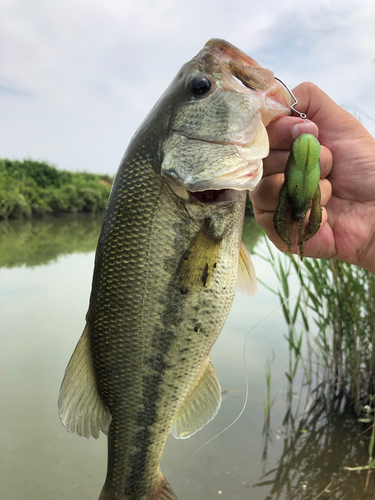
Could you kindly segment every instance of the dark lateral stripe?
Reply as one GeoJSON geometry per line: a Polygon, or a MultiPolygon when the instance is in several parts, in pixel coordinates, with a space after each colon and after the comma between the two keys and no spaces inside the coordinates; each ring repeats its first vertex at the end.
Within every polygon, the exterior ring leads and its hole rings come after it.
{"type": "MultiPolygon", "coordinates": [[[[129,462],[131,466],[127,480],[127,486],[130,493],[136,493],[141,476],[147,485],[147,477],[145,477],[147,459],[152,438],[151,428],[156,421],[159,400],[165,373],[170,367],[166,361],[172,345],[176,338],[176,330],[183,319],[183,309],[184,297],[179,293],[180,285],[175,283],[176,277],[172,274],[167,290],[166,296],[164,300],[165,304],[161,326],[155,329],[151,343],[153,354],[147,360],[148,367],[153,372],[144,377],[143,386],[143,401],[144,407],[138,414],[138,429],[132,442],[136,450],[130,457],[129,462]],[[170,324],[174,325],[172,330],[170,324]]],[[[176,498],[172,490],[166,489],[164,494],[173,496],[160,497],[161,500],[172,500],[176,498]]],[[[175,248],[179,248],[179,234],[176,230],[175,248]]]]}

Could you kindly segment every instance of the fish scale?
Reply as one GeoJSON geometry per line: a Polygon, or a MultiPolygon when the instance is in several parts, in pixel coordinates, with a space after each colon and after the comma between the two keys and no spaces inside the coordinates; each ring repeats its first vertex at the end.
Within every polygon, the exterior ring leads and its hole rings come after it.
{"type": "MultiPolygon", "coordinates": [[[[93,351],[101,354],[95,360],[99,392],[112,414],[112,422],[109,434],[109,462],[106,488],[131,494],[137,487],[139,495],[146,494],[159,478],[157,465],[172,423],[173,415],[196,376],[203,361],[207,356],[225,320],[236,286],[240,231],[242,226],[244,196],[241,204],[234,206],[232,220],[225,217],[236,236],[235,242],[222,252],[229,264],[218,261],[216,271],[218,278],[208,290],[198,283],[202,291],[191,298],[181,294],[180,287],[174,284],[182,249],[188,249],[205,222],[203,218],[200,225],[190,222],[183,204],[163,181],[157,205],[158,185],[154,179],[152,163],[147,170],[151,172],[149,183],[140,182],[149,187],[138,191],[137,214],[127,214],[124,230],[128,243],[133,249],[126,265],[120,261],[101,273],[96,270],[91,301],[96,306],[90,312],[90,319],[93,351]],[[126,294],[127,299],[119,308],[118,289],[126,289],[130,283],[132,294],[126,294]],[[193,355],[190,362],[186,362],[186,351],[179,353],[188,343],[193,355]],[[150,217],[150,224],[139,227],[138,216],[143,212],[143,218],[150,217]],[[107,271],[117,276],[119,285],[114,286],[112,278],[108,286],[107,271]],[[144,387],[138,394],[129,393],[125,387],[144,387]],[[193,329],[199,321],[200,325],[198,335],[193,329]],[[126,453],[121,453],[117,445],[119,441],[126,453]],[[173,380],[173,384],[165,384],[165,379],[173,380]],[[117,379],[113,379],[113,371],[118,373],[117,379]],[[145,487],[140,486],[142,474],[145,487]],[[105,341],[111,337],[111,344],[105,341]],[[98,285],[100,292],[95,294],[98,285]]],[[[116,255],[123,244],[117,234],[117,245],[112,245],[112,234],[116,234],[116,224],[112,224],[103,249],[103,262],[108,262],[108,256],[116,255]]],[[[119,182],[129,183],[133,169],[139,170],[139,162],[126,166],[126,173],[119,182]]],[[[124,221],[119,211],[128,204],[125,198],[119,207],[117,219],[124,221]]]]}
{"type": "Polygon", "coordinates": [[[124,156],[113,184],[97,248],[93,281],[86,327],[66,370],[59,398],[59,415],[68,429],[81,435],[98,437],[101,430],[108,435],[108,474],[99,500],[177,500],[175,495],[160,470],[159,464],[169,432],[179,438],[187,438],[199,430],[217,414],[221,400],[220,386],[212,366],[209,353],[226,320],[238,282],[242,291],[251,297],[255,292],[255,275],[248,253],[241,241],[241,237],[247,189],[252,189],[261,177],[261,160],[269,150],[264,126],[272,118],[289,112],[285,102],[281,102],[284,89],[250,58],[226,42],[212,39],[197,56],[184,66],[134,136],[124,156]],[[240,84],[240,77],[254,85],[263,71],[266,75],[259,84],[261,92],[240,84]],[[237,60],[235,79],[228,63],[233,59],[237,60]]]}
{"type": "MultiPolygon", "coordinates": [[[[142,393],[137,393],[131,388],[142,383],[141,361],[142,355],[142,328],[140,322],[144,284],[142,278],[145,273],[149,248],[149,236],[153,207],[158,194],[158,178],[153,170],[150,157],[144,154],[141,146],[141,152],[133,154],[134,161],[127,162],[125,172],[118,181],[118,195],[111,203],[116,207],[105,231],[105,240],[101,242],[103,255],[94,274],[92,297],[90,301],[89,326],[92,321],[91,338],[99,394],[110,410],[112,417],[111,428],[109,434],[109,457],[107,483],[109,488],[123,493],[133,464],[129,464],[132,455],[128,452],[138,444],[133,442],[138,428],[138,409],[142,402],[142,393]],[[107,280],[108,272],[117,276],[117,284],[107,280]],[[109,269],[105,268],[107,262],[112,262],[109,269]],[[138,206],[139,210],[134,210],[134,206],[138,206]],[[105,263],[102,270],[101,262],[105,263]]],[[[131,479],[128,487],[130,491],[134,488],[131,479]]],[[[112,210],[109,204],[108,211],[112,210]]]]}

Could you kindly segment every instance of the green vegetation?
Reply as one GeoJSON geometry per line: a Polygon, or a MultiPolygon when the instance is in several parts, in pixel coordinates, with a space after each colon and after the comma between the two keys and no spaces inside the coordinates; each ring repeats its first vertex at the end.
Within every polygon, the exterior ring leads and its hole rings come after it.
{"type": "MultiPolygon", "coordinates": [[[[342,410],[347,401],[342,393],[333,398],[327,385],[323,383],[313,389],[307,384],[296,380],[295,386],[288,384],[286,395],[286,407],[283,413],[282,426],[274,433],[265,416],[264,446],[263,455],[265,471],[259,481],[252,487],[259,488],[266,486],[268,491],[267,500],[345,500],[374,499],[374,486],[367,481],[368,470],[361,468],[354,472],[349,472],[346,466],[365,463],[367,459],[367,436],[362,434],[364,425],[357,421],[350,412],[342,410]],[[271,467],[267,470],[267,458],[273,454],[276,446],[282,451],[276,467],[271,467]],[[279,444],[275,443],[278,438],[279,444]]],[[[279,397],[274,411],[280,412],[283,406],[279,397]]]]}
{"type": "Polygon", "coordinates": [[[99,175],[87,173],[75,173],[58,169],[48,163],[30,160],[16,161],[18,160],[1,159],[0,164],[0,219],[15,218],[25,218],[35,215],[87,212],[102,212],[106,206],[112,183],[112,178],[107,175],[99,175]]]}
{"type": "Polygon", "coordinates": [[[260,227],[257,223],[254,217],[252,216],[245,215],[242,236],[242,240],[251,254],[253,252],[254,248],[260,239],[263,237],[264,233],[260,227]]]}
{"type": "Polygon", "coordinates": [[[247,192],[246,205],[246,209],[245,214],[248,215],[254,216],[254,212],[252,203],[247,192]]]}
{"type": "MultiPolygon", "coordinates": [[[[108,175],[100,175],[88,173],[76,173],[58,169],[54,166],[45,162],[41,162],[28,159],[22,161],[5,159],[0,159],[0,220],[9,218],[14,219],[28,218],[33,215],[57,214],[66,213],[83,213],[88,212],[95,213],[102,212],[105,208],[112,184],[113,178],[108,175]]],[[[246,215],[253,215],[253,206],[248,196],[246,206],[246,215]]]]}
{"type": "MultiPolygon", "coordinates": [[[[372,274],[358,267],[334,260],[304,259],[301,265],[298,258],[276,257],[266,239],[269,251],[268,257],[261,256],[270,263],[277,277],[280,286],[277,291],[261,283],[279,297],[287,327],[286,339],[289,347],[289,368],[285,373],[288,385],[287,396],[287,409],[283,422],[285,436],[284,451],[274,480],[267,482],[274,485],[277,499],[282,489],[288,490],[287,498],[299,498],[288,491],[291,487],[315,484],[317,471],[325,475],[326,487],[324,491],[310,493],[315,500],[329,490],[335,499],[351,499],[369,491],[370,472],[375,468],[375,445],[375,279],[372,274]],[[302,368],[303,378],[299,400],[302,401],[302,392],[306,398],[305,407],[295,406],[294,399],[296,392],[293,386],[301,371],[298,367],[302,368]],[[361,486],[355,492],[351,473],[345,471],[365,472],[367,477],[361,486]],[[340,428],[340,450],[346,449],[340,456],[335,455],[335,464],[327,458],[336,448],[333,438],[340,428]],[[304,472],[302,478],[292,475],[295,470],[304,472]],[[345,432],[345,427],[358,432],[345,432]],[[305,460],[306,467],[300,467],[305,460]],[[290,283],[300,285],[290,287],[290,283]]],[[[265,415],[265,457],[270,439],[269,421],[271,416],[265,415]]],[[[267,388],[270,384],[270,373],[267,373],[267,388]]]]}
{"type": "Polygon", "coordinates": [[[319,365],[325,371],[317,378],[317,383],[328,377],[334,392],[344,394],[348,403],[359,416],[362,406],[369,404],[370,395],[375,393],[375,277],[370,273],[358,267],[335,260],[304,259],[301,268],[297,258],[289,259],[283,261],[280,257],[276,258],[269,246],[269,257],[265,258],[270,262],[277,276],[281,286],[280,290],[271,290],[279,296],[288,329],[287,339],[293,353],[293,358],[287,376],[292,380],[298,364],[302,359],[302,343],[305,335],[308,350],[307,357],[310,364],[313,354],[319,361],[319,365]],[[290,294],[289,280],[293,269],[298,277],[300,287],[293,307],[288,299],[290,294]],[[317,326],[317,334],[312,332],[317,326]],[[298,326],[299,332],[295,331],[298,326]]]}
{"type": "Polygon", "coordinates": [[[319,333],[316,340],[324,358],[331,369],[331,376],[336,390],[345,393],[358,415],[361,407],[369,402],[369,395],[374,394],[375,368],[375,339],[374,335],[375,317],[375,279],[372,274],[358,267],[335,260],[326,260],[308,259],[304,262],[300,278],[301,286],[306,296],[306,303],[314,315],[314,319],[319,329],[319,333]]]}

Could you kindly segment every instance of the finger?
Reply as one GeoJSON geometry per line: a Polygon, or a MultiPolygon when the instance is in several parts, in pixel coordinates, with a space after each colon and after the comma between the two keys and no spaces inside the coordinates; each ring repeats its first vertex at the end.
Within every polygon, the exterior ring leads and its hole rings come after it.
{"type": "Polygon", "coordinates": [[[271,149],[275,149],[288,150],[293,140],[302,133],[311,134],[318,138],[318,128],[316,124],[309,120],[304,120],[298,117],[290,116],[285,116],[271,122],[267,128],[271,149]]]}
{"type": "Polygon", "coordinates": [[[319,183],[319,185],[321,193],[321,199],[320,206],[325,207],[328,203],[332,195],[332,186],[330,182],[326,179],[322,179],[319,183]]]}
{"type": "MultiPolygon", "coordinates": [[[[272,217],[278,203],[279,192],[284,181],[284,176],[281,174],[275,174],[275,175],[266,177],[260,182],[256,190],[250,193],[250,198],[255,209],[264,212],[272,212],[272,217]]],[[[318,183],[321,191],[321,206],[325,206],[328,202],[332,195],[332,187],[330,182],[326,179],[323,179],[318,183]]]]}
{"type": "Polygon", "coordinates": [[[269,154],[263,161],[263,171],[264,171],[263,175],[264,177],[275,174],[284,172],[288,157],[289,157],[290,151],[288,150],[272,149],[269,154]]]}
{"type": "Polygon", "coordinates": [[[296,108],[300,111],[305,113],[309,119],[319,122],[323,119],[330,115],[335,114],[341,110],[342,110],[326,93],[317,86],[309,82],[303,82],[292,90],[298,101],[296,108]]]}
{"type": "Polygon", "coordinates": [[[341,142],[334,139],[337,137],[344,136],[351,130],[354,118],[349,113],[339,106],[323,91],[315,85],[309,82],[304,82],[292,90],[298,100],[297,109],[306,114],[308,118],[317,124],[319,128],[319,138],[320,142],[330,148],[334,155],[341,142]]]}
{"type": "Polygon", "coordinates": [[[278,198],[281,187],[284,181],[284,174],[273,174],[275,175],[265,177],[260,181],[255,191],[250,192],[250,198],[255,208],[261,211],[269,211],[273,212],[275,210],[278,203],[278,198]]]}
{"type": "Polygon", "coordinates": [[[333,158],[332,154],[330,150],[324,146],[321,146],[320,161],[321,175],[321,179],[327,177],[330,173],[332,169],[333,163],[333,158]]]}
{"type": "MultiPolygon", "coordinates": [[[[279,237],[276,233],[273,226],[273,212],[264,212],[262,213],[254,210],[257,220],[260,224],[262,228],[266,233],[267,236],[270,240],[280,251],[285,252],[287,251],[287,245],[279,237]]],[[[322,222],[319,231],[310,239],[306,243],[306,245],[311,246],[310,241],[314,240],[321,231],[327,222],[328,218],[327,212],[325,208],[326,207],[322,207],[322,222]]],[[[297,243],[298,241],[298,224],[294,224],[292,235],[292,249],[293,253],[298,253],[297,243]]],[[[310,210],[307,215],[310,216],[310,210]]],[[[308,220],[306,219],[306,225],[308,220]]]]}
{"type": "MultiPolygon", "coordinates": [[[[272,175],[278,173],[284,172],[287,160],[289,156],[289,151],[277,150],[271,150],[269,156],[263,160],[264,172],[264,176],[272,175]]],[[[330,150],[323,146],[321,148],[320,160],[321,172],[321,178],[326,177],[331,172],[333,160],[330,150]]]]}

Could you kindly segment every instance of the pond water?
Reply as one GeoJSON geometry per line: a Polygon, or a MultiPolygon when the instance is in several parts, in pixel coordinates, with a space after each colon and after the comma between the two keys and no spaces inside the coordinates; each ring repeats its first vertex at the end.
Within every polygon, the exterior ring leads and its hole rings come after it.
{"type": "MultiPolygon", "coordinates": [[[[257,296],[251,300],[238,293],[224,328],[212,352],[213,364],[224,391],[221,409],[213,421],[187,441],[169,438],[162,460],[162,470],[180,500],[289,500],[318,499],[354,500],[375,498],[375,478],[371,477],[365,493],[367,471],[349,472],[343,466],[366,465],[368,442],[360,434],[367,428],[342,410],[342,400],[325,397],[324,387],[318,387],[312,395],[308,388],[302,364],[290,385],[285,374],[289,368],[289,352],[286,340],[287,328],[280,308],[251,330],[253,326],[278,307],[278,297],[259,284],[257,296]],[[200,449],[203,445],[226,427],[239,415],[245,401],[244,342],[250,330],[246,346],[246,361],[249,386],[248,402],[244,413],[233,426],[200,449]],[[267,397],[266,371],[270,365],[270,392],[267,397]],[[267,417],[263,409],[269,395],[269,410],[267,417]]],[[[57,398],[64,370],[83,329],[90,291],[95,248],[101,222],[99,217],[82,216],[28,221],[0,222],[0,378],[1,388],[0,411],[0,499],[12,500],[97,500],[103,484],[106,470],[106,439],[104,434],[97,440],[70,435],[61,424],[57,415],[57,398]]],[[[258,227],[247,219],[243,240],[259,254],[268,252],[258,227]]],[[[259,277],[274,289],[278,286],[272,267],[256,255],[253,259],[259,277]]]]}

